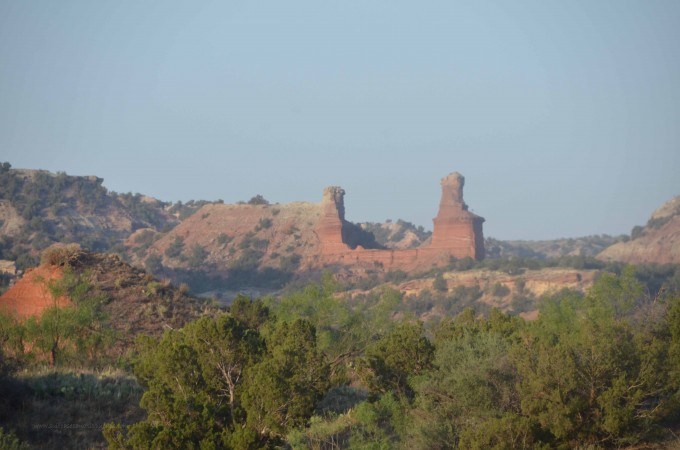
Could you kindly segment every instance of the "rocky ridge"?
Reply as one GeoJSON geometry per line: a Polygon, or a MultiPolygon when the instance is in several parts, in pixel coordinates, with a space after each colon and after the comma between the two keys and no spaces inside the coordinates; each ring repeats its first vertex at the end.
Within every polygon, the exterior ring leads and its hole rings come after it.
{"type": "Polygon", "coordinates": [[[336,185],[324,189],[321,203],[293,203],[285,205],[253,204],[228,205],[224,204],[207,204],[166,234],[150,229],[137,230],[125,242],[134,264],[145,266],[151,272],[164,274],[176,280],[193,280],[207,290],[223,287],[240,287],[257,284],[273,286],[280,285],[293,278],[320,271],[327,267],[346,268],[359,276],[371,271],[403,270],[407,271],[429,269],[437,265],[446,265],[451,258],[482,258],[484,254],[483,239],[481,226],[484,219],[469,212],[462,198],[464,178],[456,172],[442,179],[442,198],[432,238],[418,248],[402,249],[387,249],[377,242],[374,235],[362,227],[345,220],[344,190],[336,185]]]}
{"type": "Polygon", "coordinates": [[[615,261],[636,264],[650,263],[661,264],[680,264],[680,195],[663,204],[653,213],[645,226],[634,228],[630,240],[614,244],[598,254],[597,258],[603,261],[615,261]]]}
{"type": "Polygon", "coordinates": [[[37,262],[41,251],[53,244],[75,242],[94,250],[105,251],[114,249],[135,230],[144,227],[149,227],[157,230],[168,229],[180,221],[169,210],[169,205],[154,199],[137,194],[116,194],[103,187],[103,179],[93,176],[71,176],[61,172],[56,174],[41,170],[14,169],[7,163],[0,165],[0,259],[15,260],[20,268],[29,267],[37,262]]]}

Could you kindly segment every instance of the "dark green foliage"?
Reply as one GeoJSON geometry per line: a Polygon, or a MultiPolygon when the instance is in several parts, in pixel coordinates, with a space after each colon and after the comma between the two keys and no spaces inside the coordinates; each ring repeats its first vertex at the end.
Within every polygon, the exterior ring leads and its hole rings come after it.
{"type": "Polygon", "coordinates": [[[485,258],[484,260],[478,261],[468,257],[461,259],[452,258],[448,266],[448,270],[463,271],[478,269],[485,269],[504,272],[510,275],[519,275],[523,273],[527,270],[539,270],[544,268],[557,267],[561,267],[577,269],[607,269],[611,271],[617,271],[621,269],[621,266],[615,263],[607,264],[589,256],[582,256],[566,255],[554,258],[549,258],[533,255],[535,256],[507,256],[492,258],[485,258]]]}
{"type": "Polygon", "coordinates": [[[474,259],[467,257],[460,259],[456,259],[452,257],[449,266],[452,270],[464,271],[472,269],[476,267],[476,263],[474,259]]]}
{"type": "Polygon", "coordinates": [[[468,287],[462,285],[458,285],[449,293],[442,297],[436,298],[433,302],[437,305],[450,316],[456,315],[467,308],[475,307],[481,310],[483,305],[478,304],[477,301],[483,294],[480,288],[476,285],[468,287]]]}
{"type": "Polygon", "coordinates": [[[262,195],[258,194],[257,195],[251,198],[247,203],[247,204],[252,205],[269,205],[269,201],[266,200],[262,195]]]}
{"type": "Polygon", "coordinates": [[[203,318],[189,325],[183,331],[168,331],[159,342],[150,338],[140,339],[137,346],[139,354],[134,365],[135,376],[147,387],[140,404],[148,413],[147,420],[130,426],[126,429],[109,427],[106,438],[114,448],[120,443],[137,448],[185,448],[224,447],[238,424],[244,420],[236,390],[242,380],[245,367],[260,358],[264,350],[264,343],[258,333],[249,329],[241,322],[227,315],[223,315],[215,319],[203,318]]]}
{"type": "Polygon", "coordinates": [[[440,292],[445,292],[448,290],[448,286],[446,281],[444,278],[442,273],[438,273],[435,277],[435,278],[432,285],[433,289],[440,292]]]}
{"type": "MultiPolygon", "coordinates": [[[[676,290],[669,303],[668,315],[663,316],[664,306],[646,296],[644,286],[636,280],[634,270],[628,268],[620,276],[603,275],[585,297],[566,290],[543,302],[540,319],[530,323],[492,310],[487,319],[475,317],[474,310],[468,309],[454,319],[444,319],[434,331],[434,358],[420,371],[408,365],[418,360],[409,349],[417,348],[417,333],[410,333],[411,339],[394,339],[395,335],[403,335],[403,325],[368,345],[359,366],[365,385],[374,393],[372,400],[355,406],[351,414],[328,417],[325,422],[314,421],[308,432],[290,435],[293,442],[337,442],[343,448],[409,448],[438,449],[571,448],[580,447],[617,448],[659,438],[680,419],[680,343],[680,308],[676,290]],[[385,409],[381,392],[396,393],[394,408],[385,409]]],[[[459,288],[458,296],[474,298],[478,294],[459,288]]]]}
{"type": "Polygon", "coordinates": [[[406,273],[400,270],[395,270],[397,271],[391,271],[386,273],[384,277],[385,282],[399,283],[406,280],[408,276],[406,273]]]}
{"type": "Polygon", "coordinates": [[[261,218],[255,228],[255,231],[259,231],[265,229],[267,229],[271,227],[273,223],[271,219],[269,218],[261,218]]]}
{"type": "Polygon", "coordinates": [[[162,229],[168,221],[162,213],[162,209],[166,204],[162,202],[151,202],[145,201],[145,197],[139,193],[133,194],[129,192],[124,194],[115,194],[115,198],[130,212],[136,223],[133,223],[133,228],[136,229],[149,225],[158,230],[162,229]]]}
{"type": "Polygon", "coordinates": [[[269,313],[261,304],[238,298],[233,308],[235,314],[244,318],[247,322],[226,314],[213,318],[201,318],[179,331],[168,331],[159,342],[147,337],[138,341],[138,355],[134,364],[134,373],[147,388],[140,405],[149,412],[146,420],[127,427],[108,425],[104,434],[112,448],[258,448],[282,441],[282,437],[294,426],[303,426],[311,415],[315,404],[328,389],[328,367],[316,349],[314,327],[307,321],[274,324],[266,340],[251,324],[264,325],[269,313]]]}
{"type": "Polygon", "coordinates": [[[247,233],[239,244],[239,249],[246,249],[261,250],[266,249],[269,242],[265,239],[260,239],[256,238],[254,232],[247,233]]]}
{"type": "MultiPolygon", "coordinates": [[[[407,441],[412,448],[427,448],[432,449],[449,448],[464,435],[476,432],[483,436],[493,417],[502,418],[504,411],[513,412],[519,411],[519,400],[513,391],[514,377],[511,362],[507,353],[511,343],[509,338],[517,325],[499,315],[489,321],[478,321],[468,312],[439,331],[433,371],[414,380],[416,394],[412,424],[408,431],[407,441]]],[[[520,446],[508,446],[508,448],[524,448],[520,446]]],[[[503,440],[502,436],[497,435],[495,439],[503,440]]],[[[475,448],[474,444],[463,448],[475,448]]]]}
{"type": "Polygon", "coordinates": [[[353,410],[353,417],[356,422],[352,427],[349,442],[346,448],[371,450],[376,449],[389,450],[399,445],[399,434],[404,432],[405,421],[403,416],[407,406],[404,400],[390,393],[380,396],[376,402],[362,402],[353,410]]]}
{"type": "MultiPolygon", "coordinates": [[[[490,309],[485,319],[470,308],[428,330],[419,322],[395,320],[394,315],[404,298],[400,292],[384,288],[352,297],[339,297],[338,284],[327,272],[320,283],[277,299],[255,300],[237,296],[226,314],[202,318],[179,330],[168,330],[162,339],[139,338],[132,368],[146,390],[141,401],[148,417],[132,425],[108,425],[103,432],[111,448],[350,448],[480,449],[493,448],[619,448],[664,439],[680,420],[680,308],[675,269],[666,267],[642,269],[624,268],[619,275],[603,274],[586,295],[565,290],[541,301],[541,316],[531,323],[490,309]]],[[[457,299],[456,309],[481,295],[478,288],[456,287],[449,295],[429,292],[433,307],[442,308],[441,299],[457,299]]],[[[23,335],[13,332],[10,322],[0,322],[1,354],[12,356],[23,335]]],[[[77,387],[62,383],[64,395],[80,399],[77,387]]],[[[87,298],[87,288],[74,288],[75,298],[87,298]]],[[[7,358],[0,362],[21,363],[7,358]]]]}
{"type": "Polygon", "coordinates": [[[585,257],[592,258],[608,247],[627,238],[627,236],[592,235],[576,238],[569,238],[544,241],[502,241],[492,238],[485,239],[486,257],[494,259],[521,258],[530,258],[542,260],[555,259],[568,255],[581,255],[585,257]]]}
{"type": "Polygon", "coordinates": [[[280,269],[285,272],[294,272],[299,266],[301,260],[301,256],[297,254],[292,254],[294,255],[284,256],[280,258],[280,269]]]}
{"type": "Polygon", "coordinates": [[[422,374],[431,367],[434,355],[434,347],[424,335],[422,323],[411,324],[405,323],[399,325],[389,333],[367,347],[362,365],[363,377],[370,392],[375,393],[393,392],[399,395],[412,395],[412,389],[408,378],[422,374]]]}
{"type": "Polygon", "coordinates": [[[301,291],[288,294],[278,301],[270,299],[271,308],[281,320],[292,322],[299,318],[304,318],[316,325],[317,346],[326,356],[331,366],[333,382],[343,384],[356,375],[355,370],[366,346],[393,328],[395,324],[391,317],[396,307],[402,300],[402,293],[388,288],[353,300],[337,298],[336,293],[338,286],[330,273],[323,273],[321,284],[310,284],[301,291]]]}
{"type": "Polygon", "coordinates": [[[247,422],[248,426],[264,438],[281,439],[294,427],[304,426],[311,415],[317,402],[322,398],[329,386],[329,369],[322,354],[317,351],[314,325],[304,320],[297,320],[293,323],[279,322],[267,340],[267,357],[247,370],[242,400],[244,408],[248,413],[247,422]]]}
{"type": "Polygon", "coordinates": [[[232,263],[231,266],[232,271],[244,271],[242,272],[250,271],[254,273],[256,272],[262,259],[264,255],[264,252],[250,248],[246,248],[242,253],[239,258],[232,263]]]}
{"type": "Polygon", "coordinates": [[[361,290],[367,291],[372,289],[380,285],[381,281],[377,274],[370,274],[369,276],[362,278],[354,283],[355,287],[361,290]]]}
{"type": "Polygon", "coordinates": [[[191,248],[191,252],[188,259],[188,263],[191,268],[198,268],[202,266],[205,262],[209,254],[201,244],[196,244],[191,248]]]}
{"type": "Polygon", "coordinates": [[[180,257],[184,248],[184,240],[181,236],[176,236],[174,241],[171,244],[165,251],[165,255],[169,258],[176,258],[180,257]]]}
{"type": "Polygon", "coordinates": [[[144,263],[146,270],[153,274],[158,274],[162,272],[163,268],[162,261],[162,257],[156,254],[152,254],[147,257],[144,263]]]}
{"type": "Polygon", "coordinates": [[[519,314],[523,312],[531,311],[536,309],[536,305],[537,299],[533,294],[529,293],[521,293],[521,292],[513,295],[511,299],[511,308],[513,314],[519,314]]]}
{"type": "Polygon", "coordinates": [[[27,444],[20,441],[12,432],[7,432],[0,426],[0,449],[7,450],[27,450],[30,448],[27,444]]]}
{"type": "Polygon", "coordinates": [[[135,237],[134,241],[137,246],[134,250],[138,257],[143,257],[146,253],[149,248],[156,240],[160,235],[152,230],[151,229],[147,229],[142,231],[135,237]]]}
{"type": "Polygon", "coordinates": [[[257,300],[253,301],[245,296],[238,295],[230,305],[229,310],[230,315],[243,322],[248,328],[256,330],[266,323],[270,318],[270,311],[261,300],[257,300]]]}
{"type": "Polygon", "coordinates": [[[632,230],[631,231],[631,237],[632,239],[636,239],[640,237],[644,232],[644,227],[640,226],[634,226],[632,230]]]}
{"type": "Polygon", "coordinates": [[[581,297],[566,295],[546,303],[541,312],[541,319],[528,328],[523,346],[518,346],[512,351],[521,380],[517,387],[522,400],[522,412],[528,415],[558,442],[603,443],[618,445],[636,443],[650,432],[668,395],[664,376],[665,346],[657,334],[634,328],[628,317],[638,302],[642,287],[634,281],[631,270],[620,277],[602,277],[587,296],[581,297]]]}
{"type": "Polygon", "coordinates": [[[67,371],[62,369],[31,373],[21,373],[12,387],[20,392],[20,400],[13,409],[11,415],[4,422],[8,428],[13,428],[20,439],[32,446],[30,448],[60,449],[81,448],[101,448],[106,445],[99,425],[116,418],[122,418],[126,421],[139,420],[141,411],[137,405],[142,394],[142,388],[133,377],[121,373],[108,371],[102,374],[88,371],[67,371]]]}
{"type": "Polygon", "coordinates": [[[104,313],[101,308],[106,299],[103,295],[97,293],[84,277],[66,268],[61,279],[46,282],[46,286],[55,302],[55,306],[45,309],[40,317],[31,317],[20,325],[24,330],[26,341],[32,343],[32,353],[47,355],[51,366],[68,364],[72,366],[96,366],[100,358],[102,363],[106,363],[105,350],[113,341],[115,337],[112,331],[106,326],[104,313]],[[56,306],[56,298],[67,297],[73,304],[63,307],[56,306]]]}
{"type": "Polygon", "coordinates": [[[32,175],[26,176],[11,170],[0,172],[0,198],[8,199],[24,219],[29,220],[45,209],[58,205],[63,205],[67,207],[76,207],[78,204],[92,213],[108,204],[109,200],[107,191],[102,185],[103,180],[99,178],[81,177],[70,177],[62,172],[55,175],[45,171],[35,171],[32,175]]]}
{"type": "Polygon", "coordinates": [[[224,233],[220,233],[217,237],[217,242],[218,244],[223,246],[229,243],[233,238],[228,235],[224,233]]]}
{"type": "Polygon", "coordinates": [[[506,286],[500,283],[497,283],[492,286],[491,290],[491,294],[497,297],[503,297],[507,296],[510,292],[510,289],[506,286]]]}
{"type": "Polygon", "coordinates": [[[196,201],[190,199],[187,203],[183,203],[179,201],[171,206],[169,210],[170,213],[177,215],[180,220],[183,220],[194,214],[197,211],[207,204],[211,204],[211,202],[202,200],[196,201]]]}
{"type": "Polygon", "coordinates": [[[308,320],[316,325],[316,336],[318,348],[325,353],[330,361],[338,363],[344,360],[352,354],[369,339],[366,335],[367,330],[362,326],[362,319],[361,315],[352,310],[350,305],[335,298],[334,295],[337,285],[330,274],[326,272],[321,284],[312,284],[307,286],[301,291],[292,293],[275,302],[271,299],[271,306],[279,319],[291,323],[300,318],[308,320]]]}

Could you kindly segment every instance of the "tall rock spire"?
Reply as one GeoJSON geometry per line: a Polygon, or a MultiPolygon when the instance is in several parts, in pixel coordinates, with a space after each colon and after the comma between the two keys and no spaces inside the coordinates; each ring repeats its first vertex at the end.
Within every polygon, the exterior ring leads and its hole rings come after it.
{"type": "Polygon", "coordinates": [[[463,197],[463,190],[465,178],[456,171],[441,179],[442,194],[437,217],[433,219],[434,227],[431,244],[431,248],[438,248],[450,250],[452,255],[458,258],[467,256],[481,260],[484,256],[484,247],[482,225],[485,219],[468,211],[468,207],[465,203],[463,197]]]}

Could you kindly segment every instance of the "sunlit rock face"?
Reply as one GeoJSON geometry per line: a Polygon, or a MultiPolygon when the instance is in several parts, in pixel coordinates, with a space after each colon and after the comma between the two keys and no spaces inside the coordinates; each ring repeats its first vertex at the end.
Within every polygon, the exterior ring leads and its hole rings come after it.
{"type": "Polygon", "coordinates": [[[484,256],[483,235],[482,225],[485,219],[470,212],[463,199],[463,190],[465,179],[461,174],[455,172],[441,179],[442,193],[438,214],[433,220],[434,228],[430,248],[448,251],[450,255],[459,258],[470,257],[481,260],[484,256]]]}
{"type": "Polygon", "coordinates": [[[464,177],[455,171],[441,180],[442,192],[438,214],[434,220],[434,229],[431,241],[420,248],[404,250],[367,249],[359,245],[355,249],[348,246],[346,229],[351,225],[345,221],[344,190],[339,187],[328,187],[324,190],[321,215],[315,229],[320,243],[320,257],[322,262],[328,264],[346,264],[367,263],[377,264],[387,269],[413,270],[446,264],[452,257],[482,259],[484,255],[483,234],[482,225],[485,219],[470,212],[463,199],[464,177]]]}

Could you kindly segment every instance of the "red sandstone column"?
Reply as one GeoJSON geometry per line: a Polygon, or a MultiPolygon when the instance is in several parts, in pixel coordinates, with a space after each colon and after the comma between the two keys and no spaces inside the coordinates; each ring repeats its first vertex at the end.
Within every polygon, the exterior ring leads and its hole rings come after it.
{"type": "Polygon", "coordinates": [[[484,257],[482,230],[484,219],[468,211],[468,208],[463,199],[463,190],[465,179],[461,174],[454,172],[445,177],[441,180],[442,192],[438,214],[433,220],[434,228],[430,248],[448,252],[450,256],[458,258],[470,257],[480,259],[484,257]]]}

